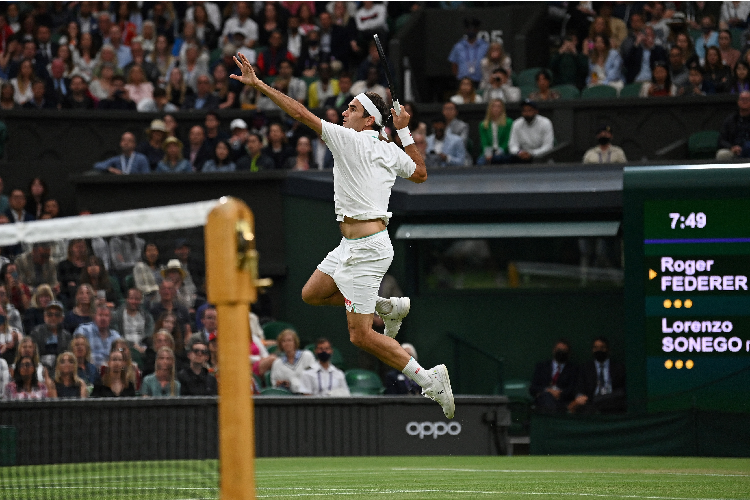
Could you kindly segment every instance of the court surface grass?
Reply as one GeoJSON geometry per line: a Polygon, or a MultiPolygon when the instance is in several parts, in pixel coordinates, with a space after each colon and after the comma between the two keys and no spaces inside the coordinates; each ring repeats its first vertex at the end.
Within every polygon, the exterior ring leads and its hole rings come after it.
{"type": "MultiPolygon", "coordinates": [[[[750,499],[750,459],[661,457],[591,457],[569,456],[459,457],[366,457],[257,459],[256,464],[256,497],[272,499],[313,498],[360,499],[500,499],[507,500],[592,498],[678,500],[696,499],[707,500],[750,499]]],[[[161,500],[216,499],[218,495],[217,461],[193,461],[107,463],[49,466],[0,468],[0,499],[157,499],[161,500]]]]}

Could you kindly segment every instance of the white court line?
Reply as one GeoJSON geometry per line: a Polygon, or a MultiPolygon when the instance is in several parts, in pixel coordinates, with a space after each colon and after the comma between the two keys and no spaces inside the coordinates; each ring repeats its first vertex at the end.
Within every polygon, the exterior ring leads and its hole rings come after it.
{"type": "Polygon", "coordinates": [[[690,476],[725,477],[750,477],[750,474],[729,474],[707,473],[670,472],[652,471],[586,471],[564,470],[531,470],[509,469],[482,469],[436,468],[409,468],[404,467],[400,468],[391,468],[395,471],[414,471],[427,472],[431,471],[440,472],[473,472],[514,473],[545,473],[560,474],[564,473],[581,474],[608,474],[619,475],[640,474],[663,475],[690,476]]]}

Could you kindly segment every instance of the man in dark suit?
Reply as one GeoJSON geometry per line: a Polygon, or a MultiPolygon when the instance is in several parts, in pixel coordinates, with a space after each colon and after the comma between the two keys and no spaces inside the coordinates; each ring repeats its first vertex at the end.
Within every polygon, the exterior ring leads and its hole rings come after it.
{"type": "Polygon", "coordinates": [[[182,106],[182,110],[198,110],[207,111],[219,109],[220,102],[219,97],[212,93],[213,84],[212,79],[209,75],[204,74],[197,77],[196,81],[197,93],[186,96],[182,106]]]}
{"type": "Polygon", "coordinates": [[[570,343],[564,339],[559,339],[554,346],[552,359],[537,363],[534,372],[529,390],[532,397],[537,411],[544,412],[562,412],[566,410],[567,406],[573,399],[575,395],[577,372],[577,367],[569,361],[570,353],[570,343]]]}
{"type": "Polygon", "coordinates": [[[610,359],[609,354],[609,341],[604,337],[599,337],[593,341],[593,355],[594,359],[583,365],[579,372],[575,399],[568,406],[568,411],[575,413],[620,413],[626,411],[626,385],[625,368],[623,363],[610,359]]]}
{"type": "Polygon", "coordinates": [[[51,31],[49,27],[41,24],[37,29],[36,36],[36,42],[37,46],[36,59],[45,66],[51,62],[57,55],[58,44],[51,42],[51,31]]]}
{"type": "Polygon", "coordinates": [[[70,89],[70,79],[64,77],[65,65],[61,58],[56,58],[52,60],[50,67],[49,76],[46,82],[47,91],[46,92],[45,99],[52,103],[56,106],[64,101],[67,96],[70,89]]]}
{"type": "Polygon", "coordinates": [[[668,54],[664,48],[655,44],[656,40],[653,28],[646,26],[644,31],[636,36],[635,44],[632,47],[624,56],[624,64],[626,83],[651,81],[651,75],[654,65],[657,61],[662,61],[666,63],[668,60],[668,54]]]}

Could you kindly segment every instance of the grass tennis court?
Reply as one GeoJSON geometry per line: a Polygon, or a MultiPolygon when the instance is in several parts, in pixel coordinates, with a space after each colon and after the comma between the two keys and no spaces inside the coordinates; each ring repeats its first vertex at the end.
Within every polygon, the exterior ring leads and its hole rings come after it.
{"type": "MultiPolygon", "coordinates": [[[[691,499],[715,500],[750,499],[750,459],[618,457],[525,457],[364,457],[260,459],[256,460],[257,498],[283,499],[311,497],[345,499],[493,499],[516,500],[534,498],[612,498],[672,500],[691,499]]],[[[0,468],[1,499],[87,498],[187,500],[217,498],[217,461],[176,461],[170,462],[84,464],[56,466],[0,468]]]]}

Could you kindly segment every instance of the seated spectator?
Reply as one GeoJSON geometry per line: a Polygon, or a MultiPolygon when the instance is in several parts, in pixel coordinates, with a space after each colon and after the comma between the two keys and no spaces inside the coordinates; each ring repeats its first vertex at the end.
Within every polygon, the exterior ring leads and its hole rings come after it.
{"type": "Polygon", "coordinates": [[[49,191],[46,183],[41,177],[34,177],[29,183],[27,201],[25,208],[26,211],[31,214],[37,219],[41,217],[43,211],[43,207],[49,194],[49,191]]]}
{"type": "Polygon", "coordinates": [[[171,348],[166,347],[160,347],[156,353],[155,368],[155,372],[144,377],[141,389],[141,394],[145,397],[170,397],[179,396],[181,391],[181,386],[180,381],[175,379],[175,355],[171,348]]]}
{"type": "Polygon", "coordinates": [[[650,26],[646,26],[643,32],[636,36],[635,43],[624,56],[625,78],[627,83],[640,82],[648,82],[652,80],[652,70],[655,64],[660,61],[665,62],[668,58],[666,51],[663,47],[656,45],[654,30],[650,26]]]}
{"type": "MultiPolygon", "coordinates": [[[[421,395],[421,388],[418,384],[407,377],[399,370],[391,369],[385,374],[385,395],[421,395]]],[[[418,361],[417,351],[413,345],[405,342],[400,346],[416,361],[418,361]]]]}
{"type": "MultiPolygon", "coordinates": [[[[183,155],[189,162],[193,171],[198,171],[207,160],[213,157],[213,149],[210,145],[209,141],[203,128],[199,125],[195,125],[189,129],[188,139],[188,143],[183,150],[183,155]]],[[[218,132],[218,119],[215,115],[207,114],[206,121],[212,120],[218,132]]]]}
{"type": "Polygon", "coordinates": [[[201,110],[206,111],[219,109],[220,103],[219,97],[212,93],[213,82],[211,77],[207,74],[202,74],[196,77],[196,93],[187,95],[184,100],[181,109],[186,110],[201,110]]]}
{"type": "Polygon", "coordinates": [[[76,358],[77,376],[86,383],[87,389],[92,387],[100,380],[99,370],[91,362],[91,348],[87,338],[84,334],[79,333],[73,335],[70,345],[72,351],[76,358]]]}
{"type": "MultiPolygon", "coordinates": [[[[227,133],[220,129],[221,122],[217,113],[213,111],[209,111],[205,115],[204,119],[203,144],[194,151],[199,152],[199,157],[196,158],[195,163],[196,170],[199,170],[205,162],[213,157],[214,151],[217,144],[221,141],[226,141],[229,137],[227,133]]],[[[185,151],[186,157],[189,151],[185,151]]]]}
{"type": "Polygon", "coordinates": [[[183,145],[181,141],[175,137],[168,137],[164,142],[162,146],[165,152],[164,158],[158,163],[156,173],[192,173],[193,171],[189,161],[183,158],[182,149],[183,151],[183,145]]]}
{"type": "Polygon", "coordinates": [[[719,149],[716,155],[716,160],[728,161],[740,158],[750,158],[750,91],[743,91],[739,93],[737,102],[738,110],[727,117],[724,122],[721,129],[718,143],[719,149]]]}
{"type": "Polygon", "coordinates": [[[8,221],[12,223],[19,222],[27,222],[35,220],[34,215],[26,211],[25,209],[27,202],[27,198],[23,190],[16,188],[11,190],[9,198],[9,207],[4,214],[8,219],[8,221]]]}
{"type": "Polygon", "coordinates": [[[464,104],[478,104],[483,102],[482,97],[475,92],[473,81],[467,77],[460,80],[458,92],[449,99],[457,105],[464,104]]]}
{"type": "Polygon", "coordinates": [[[134,64],[129,70],[127,74],[127,82],[125,87],[131,100],[137,105],[146,99],[153,100],[154,85],[148,80],[143,67],[134,64]]]}
{"type": "Polygon", "coordinates": [[[173,335],[176,347],[172,347],[178,357],[181,355],[186,341],[192,333],[190,323],[190,317],[188,309],[176,300],[177,292],[174,282],[165,278],[160,285],[159,289],[159,293],[156,299],[159,302],[153,302],[150,309],[151,315],[156,319],[155,330],[163,329],[170,315],[172,323],[167,328],[168,332],[173,335]],[[169,314],[162,316],[165,313],[169,314]]]}
{"type": "Polygon", "coordinates": [[[604,337],[600,337],[594,340],[592,349],[594,359],[586,363],[580,368],[576,388],[577,396],[568,406],[568,411],[572,413],[625,413],[627,406],[625,365],[610,358],[608,340],[604,337]]]}
{"type": "Polygon", "coordinates": [[[732,36],[731,31],[727,29],[722,29],[718,36],[720,55],[722,64],[726,65],[733,71],[736,64],[741,58],[741,54],[739,50],[732,47],[732,36]]]}
{"type": "Polygon", "coordinates": [[[232,172],[236,170],[236,165],[232,160],[230,154],[230,148],[228,142],[221,140],[216,145],[214,151],[214,156],[203,164],[201,171],[205,173],[214,172],[232,172]]]}
{"type": "Polygon", "coordinates": [[[174,284],[176,292],[176,299],[178,303],[193,313],[194,306],[197,295],[197,288],[188,272],[185,270],[178,259],[170,259],[165,267],[160,271],[164,280],[170,281],[174,284]]]}
{"type": "Polygon", "coordinates": [[[128,377],[128,366],[125,360],[125,351],[116,350],[108,353],[107,364],[107,369],[99,382],[95,384],[90,397],[94,398],[131,397],[136,397],[135,384],[128,377]]]}
{"type": "Polygon", "coordinates": [[[110,97],[100,101],[97,107],[98,109],[113,110],[134,111],[137,109],[134,101],[130,97],[126,85],[124,77],[120,75],[115,75],[112,79],[112,85],[113,89],[110,97]]]}
{"type": "Polygon", "coordinates": [[[145,155],[136,151],[136,139],[134,134],[130,132],[125,132],[121,137],[120,146],[121,154],[100,162],[94,163],[94,169],[104,172],[119,175],[142,174],[146,174],[151,172],[149,160],[145,155]]]}
{"type": "Polygon", "coordinates": [[[589,74],[587,80],[587,86],[608,85],[620,90],[624,87],[624,80],[622,71],[623,63],[622,59],[618,51],[610,47],[609,39],[597,34],[594,38],[593,48],[589,52],[589,74]]]}
{"type": "MultiPolygon", "coordinates": [[[[19,109],[21,106],[17,104],[14,98],[14,90],[12,84],[9,82],[4,82],[0,87],[0,109],[5,110],[19,109]]],[[[33,94],[33,83],[32,85],[32,96],[33,94]]]]}
{"type": "Polygon", "coordinates": [[[445,120],[447,131],[462,138],[465,147],[467,145],[469,134],[469,127],[467,123],[458,118],[458,108],[455,103],[448,101],[443,104],[442,110],[442,114],[445,120]]]}
{"type": "Polygon", "coordinates": [[[47,90],[45,84],[42,80],[34,80],[32,83],[32,98],[23,104],[21,108],[28,109],[58,109],[56,102],[48,98],[47,90]]]}
{"type": "Polygon", "coordinates": [[[74,304],[81,273],[86,264],[88,253],[88,248],[84,239],[71,239],[68,244],[67,258],[58,263],[57,274],[57,280],[60,285],[60,298],[66,307],[71,308],[74,304]]]}
{"type": "Polygon", "coordinates": [[[597,131],[596,137],[598,145],[586,151],[583,158],[583,164],[596,163],[601,164],[622,163],[626,163],[627,159],[622,148],[611,144],[613,133],[610,125],[605,124],[599,127],[597,131]]]}
{"type": "Polygon", "coordinates": [[[96,302],[96,295],[93,288],[88,284],[81,284],[77,289],[74,299],[74,306],[66,315],[64,321],[64,328],[69,331],[74,332],[82,324],[91,322],[95,311],[96,302]]]}
{"type": "Polygon", "coordinates": [[[35,366],[34,359],[30,356],[22,356],[17,361],[13,376],[13,380],[6,385],[4,393],[5,400],[31,400],[46,399],[48,396],[48,390],[44,381],[39,380],[35,366]]]}
{"type": "Polygon", "coordinates": [[[696,63],[693,63],[688,71],[688,81],[680,88],[678,88],[677,95],[696,96],[703,96],[711,94],[715,94],[715,88],[704,80],[704,71],[702,67],[696,63]]]}
{"type": "Polygon", "coordinates": [[[179,107],[168,101],[167,93],[165,89],[160,87],[156,87],[153,92],[153,99],[143,99],[137,106],[137,111],[149,113],[171,113],[179,111],[179,107]]]}
{"type": "Polygon", "coordinates": [[[238,118],[231,121],[230,126],[230,130],[231,134],[228,140],[228,142],[230,149],[230,157],[234,162],[247,155],[247,151],[245,147],[249,133],[247,124],[242,118],[238,118]]]}
{"type": "Polygon", "coordinates": [[[339,76],[338,80],[339,86],[339,90],[338,94],[329,97],[325,100],[324,105],[326,107],[332,107],[340,114],[345,110],[349,102],[354,98],[354,94],[352,94],[351,89],[353,83],[351,75],[346,72],[342,72],[339,76]]]}
{"type": "Polygon", "coordinates": [[[274,160],[274,169],[283,169],[287,159],[294,155],[294,151],[287,145],[287,137],[281,123],[275,122],[269,125],[268,136],[268,145],[262,149],[263,154],[274,160]]]}
{"type": "Polygon", "coordinates": [[[259,76],[264,77],[278,75],[280,61],[287,60],[294,64],[294,58],[291,53],[287,50],[283,43],[283,36],[280,30],[275,30],[270,33],[268,43],[268,47],[258,55],[257,64],[260,71],[259,76]]]}
{"type": "MultiPolygon", "coordinates": [[[[23,337],[22,331],[10,324],[6,306],[0,305],[0,357],[8,363],[12,363],[16,356],[19,344],[23,337]]],[[[0,292],[4,294],[4,287],[0,287],[0,292]]]]}
{"type": "Polygon", "coordinates": [[[552,124],[548,118],[538,115],[538,108],[534,101],[527,99],[522,104],[522,119],[518,119],[513,122],[508,147],[510,154],[514,156],[513,161],[532,162],[536,158],[552,150],[554,146],[554,132],[552,124]]]}
{"type": "Polygon", "coordinates": [[[480,64],[482,72],[482,79],[479,85],[479,90],[483,91],[491,86],[491,81],[497,69],[503,69],[509,76],[512,72],[511,57],[505,53],[502,41],[497,41],[489,44],[485,57],[483,57],[480,64]]]}
{"type": "MultiPolygon", "coordinates": [[[[249,320],[251,336],[251,347],[250,361],[252,365],[252,369],[254,374],[261,378],[272,369],[272,366],[277,357],[275,354],[269,354],[266,347],[276,345],[276,340],[266,340],[258,316],[251,312],[249,315],[249,320]]],[[[209,338],[213,335],[215,337],[215,331],[209,338]]]]}
{"type": "Polygon", "coordinates": [[[684,87],[688,84],[689,73],[689,69],[683,62],[682,49],[675,45],[670,49],[669,56],[669,68],[670,78],[672,82],[678,89],[678,95],[681,95],[680,89],[684,87]]]}
{"type": "Polygon", "coordinates": [[[143,155],[147,158],[150,170],[155,170],[159,161],[164,157],[164,151],[162,145],[167,135],[167,130],[165,122],[159,119],[154,119],[146,130],[147,140],[142,142],[137,146],[135,151],[143,155]]]}
{"type": "MultiPolygon", "coordinates": [[[[179,68],[188,87],[192,88],[194,92],[198,92],[198,78],[202,76],[209,76],[208,61],[209,57],[207,53],[203,51],[194,43],[187,43],[184,48],[184,57],[179,58],[179,68]]],[[[213,81],[211,84],[211,90],[213,81]]]]}
{"type": "Polygon", "coordinates": [[[56,360],[58,355],[68,350],[71,337],[71,333],[64,329],[62,325],[64,312],[62,304],[56,301],[52,301],[46,307],[44,311],[44,323],[34,328],[29,335],[34,341],[40,354],[41,362],[46,366],[49,371],[54,370],[56,360]]]}
{"type": "Polygon", "coordinates": [[[639,95],[641,97],[654,97],[673,96],[677,95],[677,88],[671,81],[669,70],[664,62],[660,61],[654,65],[652,72],[652,78],[651,82],[643,82],[639,95]]]}
{"type": "MultiPolygon", "coordinates": [[[[303,79],[295,77],[293,73],[294,68],[291,62],[287,60],[283,60],[279,62],[278,68],[279,70],[278,78],[288,80],[288,84],[286,94],[304,105],[308,98],[308,89],[307,85],[303,79]]],[[[320,97],[318,96],[320,103],[320,97]]]]}
{"type": "Polygon", "coordinates": [[[482,90],[482,97],[485,102],[489,102],[495,99],[499,99],[506,103],[513,103],[521,101],[521,92],[520,88],[512,86],[508,79],[507,72],[501,68],[497,68],[493,73],[488,86],[482,90]]]}
{"type": "Polygon", "coordinates": [[[86,336],[92,351],[92,361],[95,366],[100,367],[106,363],[109,351],[113,342],[121,337],[118,332],[110,328],[111,316],[110,309],[105,305],[101,304],[96,306],[96,311],[93,322],[80,325],[74,333],[81,333],[86,336]]]}
{"type": "MultiPolygon", "coordinates": [[[[259,32],[259,25],[252,18],[252,5],[248,2],[237,2],[235,6],[235,14],[224,22],[224,27],[221,36],[221,46],[225,45],[230,42],[231,35],[239,31],[245,36],[247,47],[251,48],[258,42],[259,32]]],[[[221,26],[216,26],[217,31],[221,26]]],[[[272,10],[275,12],[275,8],[272,10]]]]}
{"type": "Polygon", "coordinates": [[[571,84],[581,89],[585,87],[585,81],[589,71],[589,62],[587,57],[579,52],[577,46],[578,39],[575,34],[568,34],[559,48],[556,54],[552,55],[550,60],[549,67],[552,72],[555,85],[571,84]]]}
{"type": "Polygon", "coordinates": [[[307,78],[316,77],[320,63],[324,61],[330,62],[330,54],[324,53],[321,48],[320,43],[320,35],[317,29],[308,32],[305,36],[302,46],[300,55],[297,59],[296,64],[296,73],[307,78]]]}
{"type": "Polygon", "coordinates": [[[133,269],[133,275],[135,286],[145,297],[152,298],[154,294],[158,291],[158,284],[162,281],[161,272],[162,267],[160,259],[158,246],[152,242],[148,242],[144,247],[142,260],[135,265],[133,269]]]}
{"type": "MultiPolygon", "coordinates": [[[[427,126],[425,122],[421,120],[421,117],[419,111],[414,102],[410,101],[406,101],[400,105],[408,112],[411,118],[410,119],[409,128],[412,133],[417,132],[424,134],[427,132],[427,126]]],[[[336,113],[336,121],[331,123],[340,123],[339,119],[340,113],[336,113]]],[[[394,137],[398,137],[397,133],[394,137]]]]}
{"type": "Polygon", "coordinates": [[[341,397],[347,397],[351,396],[345,377],[344,373],[330,362],[333,353],[333,349],[329,340],[325,338],[318,338],[315,343],[315,349],[314,353],[318,363],[302,372],[299,378],[299,393],[307,395],[341,397]]]}
{"type": "Polygon", "coordinates": [[[568,406],[575,396],[578,370],[574,363],[569,362],[571,349],[570,344],[566,339],[560,339],[554,345],[552,359],[540,362],[536,364],[529,389],[530,394],[534,401],[535,409],[540,412],[565,412],[568,406]]]}
{"type": "Polygon", "coordinates": [[[667,16],[665,10],[665,6],[663,2],[653,2],[652,7],[650,12],[651,18],[648,24],[654,31],[657,44],[664,47],[668,47],[670,36],[670,26],[671,16],[667,16]]]}
{"type": "MultiPolygon", "coordinates": [[[[374,34],[378,34],[381,39],[383,44],[387,43],[388,27],[387,22],[388,18],[386,6],[381,3],[377,3],[373,1],[364,1],[353,17],[355,21],[359,39],[362,40],[371,40],[374,34]]],[[[480,26],[478,22],[475,18],[476,23],[476,27],[480,26]]],[[[485,44],[485,52],[486,50],[486,42],[485,44]]]]}
{"type": "Polygon", "coordinates": [[[99,78],[94,79],[89,86],[90,93],[97,99],[102,100],[110,98],[114,90],[113,79],[115,75],[115,65],[108,63],[101,66],[99,78]]]}
{"type": "Polygon", "coordinates": [[[492,99],[488,104],[485,118],[479,125],[479,132],[482,155],[477,159],[477,165],[481,165],[505,163],[509,160],[508,156],[508,143],[510,136],[510,132],[512,128],[513,120],[507,117],[505,105],[501,99],[492,99]]]}
{"type": "Polygon", "coordinates": [[[55,365],[54,384],[49,387],[48,393],[48,397],[53,398],[64,398],[83,399],[88,397],[88,393],[87,384],[77,375],[77,358],[72,352],[66,351],[58,355],[55,365]]]}
{"type": "Polygon", "coordinates": [[[14,360],[10,367],[12,374],[19,361],[22,357],[31,357],[36,367],[36,372],[38,380],[48,383],[49,377],[47,368],[41,363],[38,346],[30,336],[23,336],[19,342],[14,360]]]}
{"type": "Polygon", "coordinates": [[[55,264],[50,259],[51,249],[50,244],[45,242],[33,243],[32,251],[17,256],[14,262],[16,265],[20,282],[28,285],[33,289],[41,285],[46,284],[56,289],[59,289],[55,264]]]}
{"type": "Polygon", "coordinates": [[[445,120],[441,117],[436,117],[432,123],[433,134],[427,137],[427,146],[428,154],[426,163],[436,166],[465,166],[467,158],[467,153],[461,138],[446,130],[446,125],[445,120]]]}
{"type": "Polygon", "coordinates": [[[320,168],[313,158],[311,140],[305,136],[301,136],[297,139],[297,143],[295,149],[297,155],[287,158],[284,168],[287,170],[315,170],[320,168]]]}
{"type": "MultiPolygon", "coordinates": [[[[381,96],[386,102],[388,99],[388,93],[385,87],[379,83],[378,78],[380,77],[376,66],[371,65],[368,70],[366,79],[357,81],[352,85],[351,92],[355,96],[361,93],[374,92],[381,96]]],[[[311,86],[310,92],[312,92],[312,84],[311,86]]]]}
{"type": "Polygon", "coordinates": [[[16,77],[11,79],[10,82],[14,90],[14,100],[17,105],[21,106],[33,98],[32,83],[36,78],[32,61],[28,59],[26,59],[21,62],[19,71],[16,77]]]}
{"type": "Polygon", "coordinates": [[[702,34],[697,37],[694,42],[695,50],[701,64],[705,64],[706,54],[706,49],[709,47],[719,47],[718,33],[714,30],[715,26],[715,20],[713,16],[709,15],[706,15],[701,18],[700,27],[702,34]]]}
{"type": "Polygon", "coordinates": [[[551,88],[551,76],[547,70],[540,70],[536,76],[536,90],[530,93],[528,98],[536,101],[537,100],[546,101],[559,99],[562,95],[556,90],[551,88]]]}
{"type": "Polygon", "coordinates": [[[623,20],[613,15],[613,4],[606,2],[601,2],[599,10],[599,15],[605,20],[609,27],[610,33],[611,44],[613,48],[619,51],[622,43],[626,38],[628,34],[628,30],[627,26],[623,20]]]}
{"type": "Polygon", "coordinates": [[[30,288],[24,283],[20,279],[16,264],[12,263],[6,263],[1,267],[0,272],[10,303],[22,314],[30,307],[32,294],[30,288]]]}
{"type": "Polygon", "coordinates": [[[300,393],[300,377],[305,370],[315,365],[315,357],[309,350],[299,350],[300,344],[299,338],[294,330],[289,329],[285,329],[277,336],[278,353],[278,357],[273,363],[271,371],[271,383],[273,387],[283,387],[288,388],[292,393],[300,393]]]}
{"type": "Polygon", "coordinates": [[[722,2],[719,20],[719,26],[724,30],[731,28],[739,28],[743,29],[747,27],[747,19],[750,14],[750,4],[747,2],[732,1],[730,2],[722,2]]]}
{"type": "MultiPolygon", "coordinates": [[[[482,38],[477,36],[479,31],[480,22],[477,18],[471,19],[464,19],[464,23],[466,35],[453,46],[449,55],[448,60],[451,64],[452,72],[456,79],[460,80],[467,77],[477,84],[481,82],[482,76],[481,63],[487,52],[488,48],[487,42],[482,38]]],[[[356,96],[359,92],[354,92],[356,96]]]]}
{"type": "Polygon", "coordinates": [[[744,61],[738,61],[734,69],[733,77],[730,83],[730,93],[734,94],[738,94],[743,91],[750,90],[750,64],[744,61]]]}
{"type": "Polygon", "coordinates": [[[731,73],[730,68],[722,63],[721,58],[721,53],[717,47],[708,47],[706,50],[706,55],[704,67],[704,79],[709,86],[713,86],[716,90],[716,93],[724,93],[728,91],[730,83],[731,73]]]}
{"type": "Polygon", "coordinates": [[[694,63],[696,64],[700,64],[700,60],[696,54],[693,41],[686,33],[682,32],[676,35],[675,44],[682,52],[682,62],[687,67],[694,63]]]}
{"type": "Polygon", "coordinates": [[[172,104],[182,109],[185,103],[186,98],[195,94],[194,90],[186,84],[182,73],[179,68],[175,67],[169,70],[169,78],[168,78],[165,90],[167,94],[168,101],[172,104]]]}
{"type": "Polygon", "coordinates": [[[209,356],[208,341],[194,335],[187,344],[187,354],[190,364],[179,372],[178,377],[180,385],[180,395],[185,396],[213,396],[218,394],[217,380],[213,375],[209,373],[206,367],[209,356]]]}
{"type": "Polygon", "coordinates": [[[154,320],[150,313],[146,308],[143,302],[143,296],[138,288],[131,288],[128,291],[125,303],[116,309],[112,315],[111,325],[117,331],[128,341],[129,345],[142,354],[146,351],[146,340],[149,339],[154,330],[154,320]]]}
{"type": "Polygon", "coordinates": [[[47,305],[54,300],[54,294],[51,287],[46,284],[41,284],[36,288],[31,300],[31,304],[24,314],[23,321],[23,327],[25,332],[30,332],[37,326],[44,324],[44,312],[47,305]]]}
{"type": "Polygon", "coordinates": [[[123,68],[124,74],[129,75],[131,70],[134,66],[138,66],[142,68],[146,80],[153,84],[154,86],[158,84],[160,75],[159,68],[147,60],[142,37],[138,36],[131,41],[130,46],[133,60],[123,68]]]}
{"type": "Polygon", "coordinates": [[[276,168],[274,160],[263,152],[262,136],[256,132],[250,132],[247,137],[245,148],[247,154],[243,156],[237,161],[236,168],[238,171],[243,170],[248,170],[253,172],[257,172],[263,170],[272,170],[276,168]]]}
{"type": "Polygon", "coordinates": [[[113,307],[117,307],[123,300],[118,280],[107,272],[104,263],[100,257],[93,255],[88,257],[86,266],[81,273],[80,284],[89,284],[93,289],[99,302],[103,300],[113,307]]]}
{"type": "Polygon", "coordinates": [[[219,32],[222,22],[221,12],[216,4],[209,3],[207,4],[197,4],[191,8],[186,13],[186,18],[195,21],[196,35],[201,45],[212,51],[218,47],[219,32]]]}
{"type": "Polygon", "coordinates": [[[212,71],[213,81],[213,93],[218,97],[219,101],[218,109],[229,109],[239,107],[239,101],[237,97],[238,92],[238,88],[235,81],[230,79],[228,70],[223,64],[217,64],[212,71]]]}
{"type": "MultiPolygon", "coordinates": [[[[307,96],[308,108],[316,108],[322,106],[328,99],[340,93],[339,83],[337,79],[332,78],[330,63],[326,61],[322,61],[319,66],[318,79],[311,83],[308,89],[307,96]]],[[[352,94],[355,94],[355,89],[358,88],[356,82],[350,90],[352,94]]],[[[359,90],[365,92],[370,90],[359,90]]]]}

